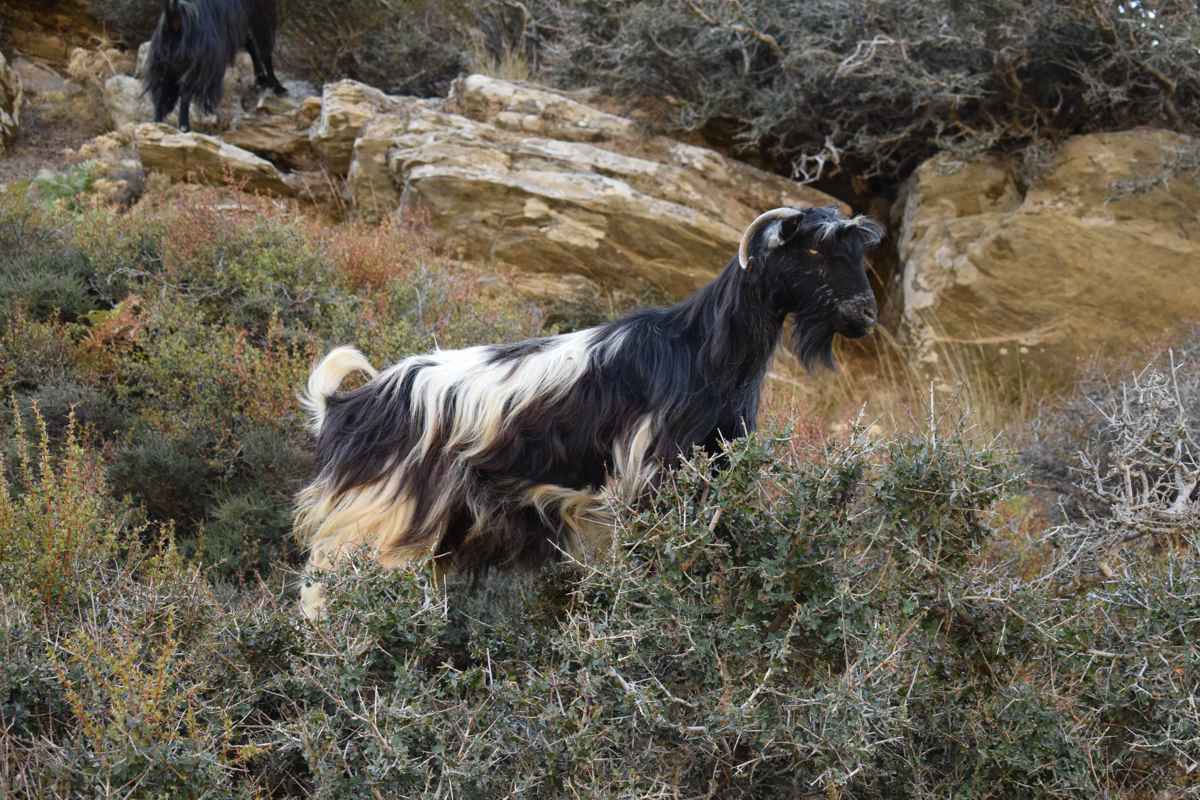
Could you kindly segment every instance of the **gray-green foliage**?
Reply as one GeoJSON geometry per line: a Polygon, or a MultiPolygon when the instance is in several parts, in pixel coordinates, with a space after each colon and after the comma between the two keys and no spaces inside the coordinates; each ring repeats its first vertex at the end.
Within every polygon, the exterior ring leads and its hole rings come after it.
{"type": "Polygon", "coordinates": [[[1192,693],[1198,664],[1200,576],[1194,543],[1166,558],[1132,554],[1125,570],[1090,592],[1063,586],[1052,557],[1033,578],[1021,578],[1014,559],[987,557],[994,503],[1017,485],[1007,462],[989,449],[932,437],[877,443],[860,436],[794,463],[783,456],[782,443],[762,438],[735,443],[719,465],[698,456],[673,475],[650,504],[625,511],[613,550],[600,561],[560,569],[516,587],[503,581],[474,591],[453,582],[445,595],[420,574],[382,572],[363,561],[343,571],[331,587],[332,616],[316,630],[320,646],[293,671],[309,710],[289,727],[283,740],[303,749],[319,795],[420,793],[435,797],[798,797],[811,793],[850,797],[1097,797],[1107,791],[1176,787],[1200,755],[1192,693]]]}
{"type": "MultiPolygon", "coordinates": [[[[764,435],[734,443],[716,460],[698,453],[666,478],[654,497],[620,512],[615,539],[606,553],[527,576],[434,579],[426,568],[388,572],[357,556],[328,578],[329,616],[311,627],[296,618],[293,591],[264,586],[216,590],[171,547],[122,549],[117,539],[84,551],[70,591],[93,602],[46,607],[26,599],[40,584],[0,597],[0,711],[6,723],[0,783],[34,798],[120,785],[140,796],[498,797],[873,797],[1090,798],[1172,790],[1182,797],[1198,795],[1187,777],[1200,761],[1200,721],[1193,700],[1200,660],[1200,562],[1195,541],[1185,536],[1166,551],[1145,546],[1123,551],[1111,571],[1081,582],[1054,551],[1033,567],[994,545],[1001,530],[996,503],[1021,485],[1006,456],[949,433],[886,441],[859,435],[814,450],[764,435]]],[[[0,510],[37,531],[53,507],[78,508],[88,521],[120,517],[120,505],[90,504],[87,484],[38,483],[39,500],[0,510]]],[[[218,524],[253,517],[260,499],[244,494],[223,499],[218,524]]],[[[48,561],[34,575],[56,575],[48,561]]]]}
{"type": "Polygon", "coordinates": [[[791,165],[796,176],[814,178],[834,173],[841,162],[850,162],[857,171],[895,179],[940,147],[968,151],[1023,144],[1072,133],[1154,123],[1194,130],[1200,122],[1200,12],[1189,2],[1141,3],[991,0],[987,2],[836,0],[690,0],[668,3],[640,0],[603,3],[547,0],[544,18],[553,31],[545,63],[560,82],[593,85],[624,96],[672,96],[679,104],[677,123],[685,129],[732,127],[741,143],[791,165]]]}

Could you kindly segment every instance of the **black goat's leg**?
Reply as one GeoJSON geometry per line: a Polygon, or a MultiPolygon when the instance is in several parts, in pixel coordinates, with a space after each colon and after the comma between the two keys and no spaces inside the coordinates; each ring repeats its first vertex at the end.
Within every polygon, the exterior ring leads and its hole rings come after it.
{"type": "Polygon", "coordinates": [[[172,80],[164,82],[160,90],[154,98],[154,120],[157,124],[163,122],[167,116],[175,106],[179,98],[179,88],[177,82],[172,80]]]}
{"type": "Polygon", "coordinates": [[[179,130],[182,132],[190,132],[190,120],[191,92],[184,91],[180,93],[179,106],[179,130]]]}
{"type": "Polygon", "coordinates": [[[268,84],[278,96],[287,94],[287,90],[276,77],[273,67],[273,61],[272,48],[263,46],[261,54],[264,63],[268,84]]]}
{"type": "Polygon", "coordinates": [[[267,77],[260,51],[252,33],[247,39],[245,43],[245,47],[251,57],[255,78],[256,88],[264,88],[267,84],[267,77]]]}

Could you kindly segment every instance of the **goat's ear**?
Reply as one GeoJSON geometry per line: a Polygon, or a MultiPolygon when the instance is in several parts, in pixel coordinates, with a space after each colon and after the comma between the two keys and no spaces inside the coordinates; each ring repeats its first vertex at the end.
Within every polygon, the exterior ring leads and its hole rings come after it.
{"type": "Polygon", "coordinates": [[[786,243],[790,241],[800,234],[805,223],[805,215],[801,214],[796,216],[784,219],[780,221],[777,235],[779,243],[786,243]]]}

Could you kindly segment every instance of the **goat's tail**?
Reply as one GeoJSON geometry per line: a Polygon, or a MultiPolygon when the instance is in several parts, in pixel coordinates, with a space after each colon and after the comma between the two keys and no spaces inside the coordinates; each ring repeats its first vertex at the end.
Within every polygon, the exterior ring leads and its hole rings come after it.
{"type": "Polygon", "coordinates": [[[379,374],[360,351],[352,347],[345,346],[337,348],[328,353],[315,368],[309,376],[305,390],[300,396],[300,402],[308,414],[310,427],[315,433],[319,433],[324,423],[328,397],[335,393],[347,375],[355,371],[362,371],[374,379],[379,374]]]}

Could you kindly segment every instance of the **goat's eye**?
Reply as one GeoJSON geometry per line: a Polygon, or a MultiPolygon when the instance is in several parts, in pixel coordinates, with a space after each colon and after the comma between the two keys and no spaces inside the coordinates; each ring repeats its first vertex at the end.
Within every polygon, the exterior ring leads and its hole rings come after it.
{"type": "Polygon", "coordinates": [[[813,249],[808,249],[808,254],[815,256],[816,256],[820,255],[818,251],[813,249]]]}

